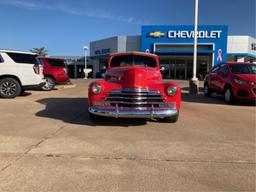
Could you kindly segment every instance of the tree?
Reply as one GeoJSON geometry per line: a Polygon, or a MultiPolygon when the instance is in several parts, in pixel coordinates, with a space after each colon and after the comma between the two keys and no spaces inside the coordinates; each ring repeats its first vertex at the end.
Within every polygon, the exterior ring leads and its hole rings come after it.
{"type": "Polygon", "coordinates": [[[46,47],[42,47],[40,48],[33,48],[31,51],[31,52],[36,53],[41,56],[45,56],[49,53],[46,53],[49,51],[44,48],[46,47]]]}

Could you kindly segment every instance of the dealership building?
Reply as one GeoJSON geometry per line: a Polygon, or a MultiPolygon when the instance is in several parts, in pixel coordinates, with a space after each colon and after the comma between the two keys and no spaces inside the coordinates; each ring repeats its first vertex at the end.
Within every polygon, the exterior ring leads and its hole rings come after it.
{"type": "MultiPolygon", "coordinates": [[[[102,69],[106,63],[107,58],[109,54],[117,52],[125,52],[136,51],[153,53],[158,55],[160,60],[160,65],[164,67],[163,78],[182,79],[188,79],[192,78],[193,64],[193,50],[194,26],[186,25],[178,25],[173,26],[141,26],[141,35],[133,36],[116,36],[96,41],[90,42],[90,56],[89,63],[93,68],[93,76],[95,77],[96,73],[102,69]]],[[[212,26],[198,26],[198,51],[197,76],[202,79],[209,70],[215,65],[219,63],[228,61],[251,62],[256,62],[256,40],[254,37],[246,36],[228,36],[228,26],[218,25],[214,25],[212,26]]]]}

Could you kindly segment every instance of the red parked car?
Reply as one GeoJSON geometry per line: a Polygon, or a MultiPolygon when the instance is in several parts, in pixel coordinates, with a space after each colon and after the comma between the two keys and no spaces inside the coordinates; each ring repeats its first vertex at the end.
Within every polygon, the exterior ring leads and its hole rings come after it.
{"type": "Polygon", "coordinates": [[[178,84],[171,82],[163,82],[159,64],[158,56],[153,54],[134,52],[129,53],[116,53],[109,56],[107,69],[104,80],[98,80],[93,82],[89,85],[88,96],[89,113],[92,120],[99,118],[98,116],[103,116],[119,118],[146,118],[157,119],[175,123],[178,119],[181,100],[181,90],[178,84]]]}
{"type": "Polygon", "coordinates": [[[210,96],[212,92],[216,92],[224,94],[224,98],[226,103],[231,103],[235,99],[239,99],[254,100],[255,102],[256,96],[256,64],[248,63],[236,63],[225,63],[214,66],[211,71],[208,75],[206,75],[204,86],[204,92],[205,96],[210,96]]]}
{"type": "Polygon", "coordinates": [[[64,83],[69,81],[69,77],[67,68],[63,59],[56,58],[42,57],[37,58],[40,60],[43,65],[43,72],[46,80],[46,84],[42,87],[43,90],[48,91],[52,90],[55,86],[57,84],[59,84],[64,83]]]}

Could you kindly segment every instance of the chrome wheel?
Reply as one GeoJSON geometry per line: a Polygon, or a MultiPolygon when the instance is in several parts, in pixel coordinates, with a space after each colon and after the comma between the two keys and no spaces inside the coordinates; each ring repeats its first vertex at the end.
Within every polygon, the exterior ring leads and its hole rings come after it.
{"type": "Polygon", "coordinates": [[[52,90],[55,86],[55,82],[53,78],[49,77],[44,78],[46,79],[46,83],[42,88],[43,90],[48,91],[52,90]]]}
{"type": "Polygon", "coordinates": [[[0,81],[0,96],[4,98],[13,98],[20,94],[21,90],[20,84],[17,81],[17,80],[11,78],[7,78],[0,81]]]}
{"type": "Polygon", "coordinates": [[[10,96],[16,93],[16,87],[15,83],[8,81],[6,82],[5,82],[1,85],[0,89],[2,94],[6,96],[10,96]]]}

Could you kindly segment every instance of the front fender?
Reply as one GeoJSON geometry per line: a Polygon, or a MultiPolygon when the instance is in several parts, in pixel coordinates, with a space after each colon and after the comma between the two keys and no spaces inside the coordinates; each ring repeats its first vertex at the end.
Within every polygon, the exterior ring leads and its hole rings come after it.
{"type": "Polygon", "coordinates": [[[179,85],[180,84],[178,84],[170,81],[168,82],[160,82],[151,84],[149,87],[150,90],[159,90],[160,92],[164,97],[164,102],[176,102],[176,105],[177,109],[180,109],[181,103],[181,89],[179,85]],[[169,86],[173,86],[177,87],[177,93],[173,96],[169,96],[166,91],[169,86]]]}
{"type": "Polygon", "coordinates": [[[92,103],[93,101],[104,100],[106,96],[111,90],[116,89],[121,89],[121,85],[116,83],[110,82],[108,82],[104,80],[96,80],[89,84],[88,91],[88,102],[89,106],[92,106],[92,103]],[[92,86],[95,84],[97,84],[102,86],[102,92],[98,94],[94,94],[92,91],[92,86]]]}

